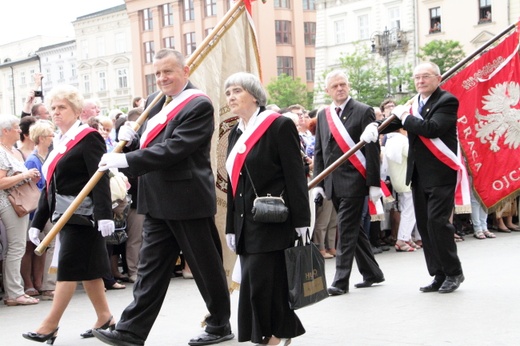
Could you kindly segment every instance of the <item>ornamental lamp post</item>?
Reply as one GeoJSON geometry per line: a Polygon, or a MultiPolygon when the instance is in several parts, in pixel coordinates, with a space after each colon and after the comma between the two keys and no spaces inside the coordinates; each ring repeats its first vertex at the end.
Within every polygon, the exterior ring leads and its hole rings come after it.
{"type": "Polygon", "coordinates": [[[399,27],[399,22],[398,26],[391,29],[384,28],[386,29],[382,32],[378,31],[372,34],[371,43],[372,41],[371,48],[372,53],[377,53],[381,56],[385,58],[386,65],[387,83],[387,97],[389,97],[393,94],[391,93],[390,74],[390,57],[391,53],[397,50],[405,51],[407,44],[405,34],[399,27]]]}

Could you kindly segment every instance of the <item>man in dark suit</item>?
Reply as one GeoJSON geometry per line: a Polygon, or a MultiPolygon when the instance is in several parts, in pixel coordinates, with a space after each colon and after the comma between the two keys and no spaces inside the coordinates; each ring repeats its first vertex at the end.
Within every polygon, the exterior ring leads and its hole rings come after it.
{"type": "MultiPolygon", "coordinates": [[[[402,126],[408,132],[409,144],[406,184],[411,184],[418,230],[422,238],[424,253],[429,274],[434,277],[432,283],[419,289],[423,292],[431,292],[450,293],[457,289],[464,280],[461,264],[454,239],[455,229],[450,220],[453,211],[458,168],[440,161],[451,155],[456,155],[458,149],[457,130],[457,114],[459,102],[455,96],[439,88],[441,77],[439,68],[435,63],[428,62],[418,65],[414,70],[415,87],[419,95],[415,98],[410,112],[410,106],[397,106],[391,112],[400,119],[391,123],[382,133],[388,133],[402,126]],[[430,148],[435,148],[434,152],[430,148]]],[[[371,124],[366,128],[366,141],[375,140],[374,135],[378,138],[376,127],[371,124]]]]}
{"type": "MultiPolygon", "coordinates": [[[[170,280],[172,270],[181,250],[190,266],[196,283],[210,314],[205,320],[205,333],[189,341],[189,345],[207,345],[217,343],[234,338],[229,321],[230,315],[230,299],[222,259],[222,249],[214,218],[216,211],[216,198],[214,176],[211,168],[210,155],[211,138],[214,130],[214,110],[209,98],[189,82],[189,70],[181,53],[170,49],[162,49],[155,55],[154,66],[157,85],[164,95],[150,111],[150,116],[141,129],[139,137],[127,126],[120,128],[119,139],[128,141],[129,149],[137,149],[124,154],[111,153],[100,160],[100,169],[129,167],[125,171],[134,176],[139,176],[138,193],[138,212],[145,215],[142,244],[136,282],[134,286],[134,301],[125,309],[115,331],[96,330],[95,336],[106,343],[114,345],[143,345],[161,308],[170,280]]],[[[157,94],[149,95],[146,103],[147,107],[157,94]]]]}
{"type": "MultiPolygon", "coordinates": [[[[337,212],[339,234],[336,255],[336,272],[332,286],[328,288],[329,295],[339,295],[349,292],[349,281],[354,257],[364,281],[354,286],[358,288],[368,287],[375,283],[384,282],[384,276],[375,259],[366,234],[362,229],[361,223],[363,206],[367,194],[374,203],[381,197],[379,146],[375,143],[370,143],[363,148],[356,157],[356,161],[350,160],[343,164],[324,179],[313,191],[314,198],[319,194],[328,199],[331,199],[337,212]]],[[[336,70],[329,73],[326,78],[326,91],[331,97],[333,101],[331,105],[318,113],[315,141],[314,176],[318,175],[327,167],[336,161],[348,149],[343,142],[352,147],[355,143],[359,142],[360,136],[366,126],[375,120],[374,111],[372,107],[352,99],[349,95],[349,85],[347,76],[341,71],[336,70]]]]}

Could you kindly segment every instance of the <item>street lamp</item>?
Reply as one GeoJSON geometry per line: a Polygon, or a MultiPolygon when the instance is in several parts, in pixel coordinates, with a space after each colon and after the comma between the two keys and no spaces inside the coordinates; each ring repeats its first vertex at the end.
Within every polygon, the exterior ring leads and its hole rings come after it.
{"type": "Polygon", "coordinates": [[[391,96],[390,73],[390,56],[393,51],[400,50],[405,50],[407,43],[405,34],[398,26],[391,29],[384,28],[386,29],[382,32],[376,32],[372,34],[371,43],[372,53],[377,53],[385,58],[386,63],[387,83],[387,90],[388,94],[387,97],[391,96]]]}

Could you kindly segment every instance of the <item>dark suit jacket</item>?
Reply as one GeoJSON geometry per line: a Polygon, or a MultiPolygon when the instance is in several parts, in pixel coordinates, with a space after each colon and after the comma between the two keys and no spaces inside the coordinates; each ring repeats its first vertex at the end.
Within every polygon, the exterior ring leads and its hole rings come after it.
{"type": "MultiPolygon", "coordinates": [[[[211,140],[214,129],[214,110],[210,100],[206,97],[197,97],[189,102],[166,126],[150,143],[146,148],[133,151],[126,154],[129,166],[125,171],[134,176],[139,176],[137,212],[141,214],[150,214],[152,218],[175,220],[181,220],[194,219],[214,216],[216,212],[216,197],[214,177],[211,166],[210,157],[211,140]]],[[[149,118],[155,116],[162,108],[166,97],[164,97],[151,109],[149,118]]],[[[157,93],[147,97],[146,106],[156,97],[157,93]]],[[[136,150],[138,143],[137,139],[132,144],[136,150]]],[[[140,127],[143,131],[146,127],[147,121],[140,127]]],[[[195,88],[192,84],[188,83],[187,88],[195,88]]]]}
{"type": "MultiPolygon", "coordinates": [[[[87,135],[59,160],[53,175],[54,179],[51,179],[49,192],[46,187],[42,190],[42,195],[39,201],[39,205],[32,222],[31,226],[42,230],[54,211],[55,205],[55,193],[72,196],[77,196],[90,179],[93,174],[97,171],[99,162],[102,156],[106,151],[106,145],[104,140],[98,132],[92,132],[87,135]]],[[[97,220],[109,220],[113,219],[110,189],[108,173],[105,173],[100,180],[95,186],[89,196],[93,199],[94,207],[94,218],[97,220]]]]}
{"type": "MultiPolygon", "coordinates": [[[[368,187],[373,186],[380,186],[380,152],[378,143],[368,143],[361,150],[366,159],[366,167],[367,175],[365,179],[353,165],[348,161],[343,164],[326,177],[319,185],[323,187],[326,195],[329,200],[332,196],[330,191],[334,191],[335,197],[363,197],[368,195],[368,187]]],[[[325,114],[325,108],[318,113],[315,141],[314,172],[314,176],[316,176],[338,159],[343,153],[336,142],[331,133],[325,114]]],[[[368,124],[375,121],[375,116],[373,108],[351,98],[346,105],[340,117],[343,124],[356,144],[360,140],[360,136],[368,124]]]]}
{"type": "MultiPolygon", "coordinates": [[[[308,195],[307,182],[301,156],[299,138],[295,125],[291,119],[281,116],[272,123],[268,129],[247,155],[245,163],[251,176],[250,180],[244,166],[242,167],[236,193],[233,199],[231,183],[228,182],[226,233],[236,233],[237,254],[268,252],[284,249],[294,245],[296,227],[303,227],[310,226],[310,213],[308,195]],[[251,211],[255,197],[255,193],[251,184],[251,179],[260,197],[269,194],[279,197],[283,190],[283,198],[290,212],[288,220],[283,223],[261,223],[253,221],[251,211]]],[[[229,134],[228,154],[238,139],[237,124],[232,129],[229,134]]]]}
{"type": "Polygon", "coordinates": [[[408,116],[403,126],[398,118],[390,124],[384,131],[384,133],[391,132],[401,126],[408,131],[409,147],[407,171],[406,183],[415,182],[419,176],[423,187],[439,186],[456,184],[457,176],[457,172],[438,160],[424,144],[418,135],[428,138],[438,138],[450,148],[454,153],[457,153],[457,114],[459,102],[455,96],[450,93],[439,88],[437,88],[423,107],[421,114],[424,120],[413,116],[408,116]],[[413,175],[418,173],[418,177],[413,175]]]}

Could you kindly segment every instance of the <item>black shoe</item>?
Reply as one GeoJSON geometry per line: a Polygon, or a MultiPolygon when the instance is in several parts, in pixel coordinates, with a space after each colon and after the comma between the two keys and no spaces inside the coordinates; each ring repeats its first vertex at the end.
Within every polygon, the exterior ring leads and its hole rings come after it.
{"type": "Polygon", "coordinates": [[[194,338],[189,341],[188,345],[209,345],[214,344],[233,339],[234,335],[231,331],[230,333],[226,335],[220,335],[204,332],[204,333],[194,338]]]}
{"type": "Polygon", "coordinates": [[[355,284],[354,287],[359,288],[365,288],[370,287],[374,284],[384,282],[385,280],[385,278],[380,278],[378,279],[372,279],[364,280],[363,282],[355,284]]]}
{"type": "Polygon", "coordinates": [[[438,278],[434,278],[434,279],[429,285],[422,287],[420,287],[420,291],[425,293],[434,292],[438,292],[440,288],[445,280],[445,279],[438,278]]]}
{"type": "Polygon", "coordinates": [[[48,334],[42,334],[33,332],[23,333],[22,336],[27,339],[33,341],[42,343],[45,342],[50,345],[54,345],[53,344],[57,337],[57,332],[59,328],[58,326],[56,329],[48,334]]]}
{"type": "Polygon", "coordinates": [[[144,346],[144,340],[140,339],[135,335],[129,332],[118,331],[116,330],[112,331],[99,329],[93,329],[92,332],[95,337],[105,343],[110,345],[121,346],[144,346]]]}
{"type": "MultiPolygon", "coordinates": [[[[113,318],[113,316],[111,316],[107,322],[100,327],[95,329],[100,329],[105,330],[110,329],[108,330],[113,331],[115,328],[115,323],[111,325],[110,324],[113,318]]],[[[92,334],[92,329],[89,329],[79,335],[83,338],[90,338],[94,337],[93,332],[92,334]]]]}
{"type": "Polygon", "coordinates": [[[347,290],[343,290],[339,288],[332,286],[328,288],[327,291],[330,296],[336,296],[345,294],[349,291],[347,290]]]}
{"type": "Polygon", "coordinates": [[[383,252],[383,250],[379,247],[371,246],[372,251],[374,255],[377,254],[379,254],[383,252]]]}
{"type": "Polygon", "coordinates": [[[437,292],[441,293],[450,293],[456,290],[465,279],[463,274],[459,274],[461,275],[451,276],[446,276],[446,278],[444,282],[437,292]]]}

